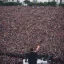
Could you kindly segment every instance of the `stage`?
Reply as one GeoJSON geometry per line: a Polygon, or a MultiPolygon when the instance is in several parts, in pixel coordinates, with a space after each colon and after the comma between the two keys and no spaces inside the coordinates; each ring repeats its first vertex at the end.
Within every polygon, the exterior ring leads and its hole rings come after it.
{"type": "MultiPolygon", "coordinates": [[[[43,58],[41,61],[41,59],[37,59],[37,64],[50,64],[46,61],[48,60],[44,61],[43,58]]],[[[25,59],[23,59],[23,64],[28,64],[28,62],[25,62],[25,59]]],[[[27,61],[28,61],[28,60],[27,59],[27,61]]]]}

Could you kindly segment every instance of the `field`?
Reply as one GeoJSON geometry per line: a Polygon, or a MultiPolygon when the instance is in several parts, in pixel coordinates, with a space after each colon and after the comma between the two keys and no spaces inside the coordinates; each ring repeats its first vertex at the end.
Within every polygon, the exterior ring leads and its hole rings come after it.
{"type": "Polygon", "coordinates": [[[55,58],[56,57],[60,57],[62,60],[64,57],[64,8],[62,7],[57,7],[45,6],[47,7],[41,6],[42,7],[35,6],[31,7],[27,6],[0,6],[0,51],[4,52],[5,53],[18,53],[20,54],[29,52],[29,50],[32,46],[33,47],[35,51],[37,45],[39,44],[41,46],[38,52],[38,54],[53,54],[55,58]]]}

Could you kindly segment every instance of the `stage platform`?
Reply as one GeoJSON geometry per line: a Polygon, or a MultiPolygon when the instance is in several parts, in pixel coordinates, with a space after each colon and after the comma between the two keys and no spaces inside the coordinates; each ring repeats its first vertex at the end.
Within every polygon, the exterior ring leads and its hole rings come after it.
{"type": "MultiPolygon", "coordinates": [[[[39,59],[37,59],[37,64],[49,64],[47,61],[46,59],[46,61],[39,59]]],[[[25,59],[23,59],[23,64],[28,64],[28,62],[25,62],[25,59]]],[[[27,59],[27,61],[28,61],[28,60],[27,59]]]]}

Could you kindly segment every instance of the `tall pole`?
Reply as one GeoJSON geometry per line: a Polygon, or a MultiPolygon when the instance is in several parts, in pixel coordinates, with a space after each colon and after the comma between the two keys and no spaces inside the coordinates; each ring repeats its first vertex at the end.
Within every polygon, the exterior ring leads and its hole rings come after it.
{"type": "Polygon", "coordinates": [[[60,4],[62,4],[62,0],[60,0],[60,4]]]}

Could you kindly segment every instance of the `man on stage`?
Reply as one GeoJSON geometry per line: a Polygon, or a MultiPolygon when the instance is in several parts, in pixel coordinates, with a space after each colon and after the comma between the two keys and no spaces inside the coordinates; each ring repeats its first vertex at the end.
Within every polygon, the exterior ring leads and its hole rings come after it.
{"type": "Polygon", "coordinates": [[[40,47],[39,44],[34,52],[32,47],[30,50],[30,54],[29,52],[26,56],[26,60],[25,60],[26,62],[28,58],[28,63],[31,64],[37,64],[37,55],[38,57],[37,52],[38,51],[40,47]]]}

